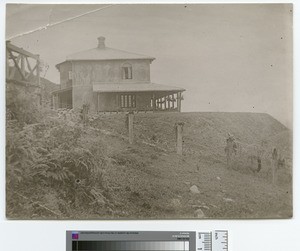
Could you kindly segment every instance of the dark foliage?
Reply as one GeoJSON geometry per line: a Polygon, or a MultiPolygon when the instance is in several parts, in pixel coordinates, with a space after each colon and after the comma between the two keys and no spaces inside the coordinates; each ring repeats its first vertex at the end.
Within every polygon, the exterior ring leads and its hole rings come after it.
{"type": "Polygon", "coordinates": [[[105,195],[106,188],[102,170],[106,165],[104,144],[100,141],[90,143],[85,140],[85,127],[76,119],[66,119],[54,112],[33,102],[34,96],[18,94],[7,106],[6,158],[7,172],[7,217],[12,218],[18,217],[23,218],[63,218],[80,216],[83,212],[91,214],[102,214],[109,202],[105,195]]]}

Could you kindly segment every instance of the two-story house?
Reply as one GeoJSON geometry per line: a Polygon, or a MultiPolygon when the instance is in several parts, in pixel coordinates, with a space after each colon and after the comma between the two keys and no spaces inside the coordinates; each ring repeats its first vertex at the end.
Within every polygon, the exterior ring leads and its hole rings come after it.
{"type": "Polygon", "coordinates": [[[98,47],[92,49],[69,55],[65,61],[56,65],[60,73],[60,89],[53,93],[53,102],[55,108],[67,108],[80,109],[85,104],[89,104],[90,110],[96,112],[148,111],[181,111],[182,92],[186,89],[153,83],[151,83],[150,77],[150,65],[155,58],[126,51],[105,47],[105,37],[98,37],[98,47]]]}

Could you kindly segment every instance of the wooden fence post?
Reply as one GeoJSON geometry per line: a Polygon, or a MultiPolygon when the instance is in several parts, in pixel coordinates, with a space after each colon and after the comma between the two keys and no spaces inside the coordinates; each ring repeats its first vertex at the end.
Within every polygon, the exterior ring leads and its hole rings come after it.
{"type": "Polygon", "coordinates": [[[275,185],[277,181],[277,172],[278,156],[278,152],[276,148],[274,148],[272,154],[271,166],[272,170],[272,184],[275,185]]]}
{"type": "Polygon", "coordinates": [[[272,161],[271,159],[272,167],[272,184],[275,185],[277,184],[278,176],[278,159],[273,159],[272,161]]]}
{"type": "Polygon", "coordinates": [[[88,115],[89,105],[87,104],[83,104],[82,113],[83,122],[85,125],[88,121],[88,115]]]}
{"type": "Polygon", "coordinates": [[[134,137],[133,124],[134,115],[133,112],[129,112],[127,115],[127,123],[128,123],[127,125],[129,137],[129,143],[132,144],[133,142],[134,137]]]}
{"type": "Polygon", "coordinates": [[[183,147],[183,142],[182,138],[183,134],[183,129],[184,123],[182,122],[180,122],[175,124],[176,136],[176,146],[177,154],[182,155],[183,147]]]}

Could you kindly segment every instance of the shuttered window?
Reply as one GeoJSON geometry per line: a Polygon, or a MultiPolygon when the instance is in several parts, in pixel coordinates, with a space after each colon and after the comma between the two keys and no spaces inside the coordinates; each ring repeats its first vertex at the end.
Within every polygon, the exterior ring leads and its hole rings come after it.
{"type": "Polygon", "coordinates": [[[132,71],[132,67],[131,64],[127,63],[125,63],[124,65],[123,63],[122,70],[122,78],[125,79],[132,79],[133,77],[132,71]]]}
{"type": "Polygon", "coordinates": [[[120,102],[121,108],[135,108],[136,106],[136,96],[133,94],[121,94],[120,97],[120,102]]]}

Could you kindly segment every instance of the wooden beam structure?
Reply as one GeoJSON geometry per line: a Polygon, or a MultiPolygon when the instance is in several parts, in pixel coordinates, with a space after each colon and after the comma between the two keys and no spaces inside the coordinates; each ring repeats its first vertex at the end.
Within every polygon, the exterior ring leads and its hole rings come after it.
{"type": "Polygon", "coordinates": [[[159,93],[157,94],[153,93],[151,99],[151,110],[154,111],[176,111],[181,112],[181,102],[183,99],[182,92],[177,92],[173,93],[171,92],[165,92],[163,93],[159,93]]]}
{"type": "Polygon", "coordinates": [[[7,49],[11,50],[12,51],[18,52],[20,54],[24,55],[24,56],[32,58],[37,60],[39,59],[39,55],[34,54],[27,51],[12,44],[11,43],[10,41],[6,41],[6,45],[7,49]]]}
{"type": "Polygon", "coordinates": [[[22,84],[34,85],[40,88],[40,59],[39,55],[34,54],[16,46],[10,43],[10,41],[6,41],[6,82],[16,82],[22,84]],[[29,59],[33,60],[31,63],[29,59]]]}

